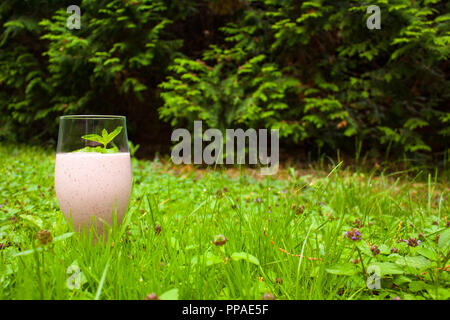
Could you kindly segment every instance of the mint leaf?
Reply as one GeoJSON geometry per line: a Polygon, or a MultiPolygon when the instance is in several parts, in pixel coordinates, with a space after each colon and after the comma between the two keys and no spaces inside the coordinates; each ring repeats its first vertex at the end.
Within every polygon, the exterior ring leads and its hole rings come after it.
{"type": "Polygon", "coordinates": [[[118,148],[116,147],[108,148],[104,148],[100,146],[96,146],[98,147],[87,147],[74,151],[75,152],[88,152],[103,153],[107,154],[112,153],[116,153],[118,152],[118,148]]]}
{"type": "Polygon", "coordinates": [[[99,146],[95,147],[87,147],[80,149],[79,149],[73,152],[101,152],[101,151],[103,148],[99,146]]]}
{"type": "Polygon", "coordinates": [[[124,127],[120,126],[116,128],[113,132],[109,133],[109,135],[107,137],[107,143],[108,143],[114,139],[122,130],[122,128],[124,127]]]}
{"type": "Polygon", "coordinates": [[[90,134],[80,137],[83,139],[90,141],[92,141],[100,143],[104,145],[104,141],[103,137],[100,136],[96,134],[90,134]]]}
{"type": "Polygon", "coordinates": [[[108,133],[106,129],[103,129],[102,132],[102,137],[104,142],[107,141],[108,137],[108,133]]]}
{"type": "MultiPolygon", "coordinates": [[[[109,143],[122,131],[123,127],[119,125],[114,131],[110,133],[105,129],[102,130],[102,136],[95,134],[90,134],[82,136],[81,138],[89,141],[93,141],[99,143],[103,145],[103,149],[102,153],[112,153],[117,152],[117,147],[112,147],[114,148],[108,149],[106,148],[109,143]],[[105,150],[110,150],[108,151],[105,150]]],[[[99,146],[97,147],[88,147],[78,150],[79,153],[79,151],[86,152],[100,152],[102,151],[98,151],[99,146]],[[95,148],[95,150],[89,149],[90,148],[95,148]]]]}
{"type": "Polygon", "coordinates": [[[101,153],[117,153],[119,151],[117,147],[115,146],[111,148],[102,149],[101,153]]]}

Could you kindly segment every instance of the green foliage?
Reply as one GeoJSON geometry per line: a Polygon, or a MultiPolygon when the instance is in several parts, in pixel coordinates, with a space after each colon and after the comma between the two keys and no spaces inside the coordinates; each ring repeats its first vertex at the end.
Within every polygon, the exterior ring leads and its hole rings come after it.
{"type": "Polygon", "coordinates": [[[267,1],[249,1],[247,10],[241,13],[240,18],[220,29],[225,34],[225,43],[213,44],[203,54],[202,60],[187,58],[176,59],[170,69],[173,73],[161,85],[165,104],[160,110],[161,117],[171,120],[173,125],[199,119],[205,120],[210,126],[226,126],[237,125],[270,127],[280,129],[280,136],[296,144],[300,140],[313,140],[321,146],[342,147],[350,139],[366,142],[367,146],[386,148],[408,153],[443,151],[449,146],[444,142],[448,134],[448,121],[449,82],[445,75],[448,68],[450,26],[448,13],[449,5],[441,1],[415,1],[412,7],[410,0],[382,1],[370,2],[381,7],[381,30],[370,30],[366,27],[367,5],[362,1],[267,1]]]}
{"type": "Polygon", "coordinates": [[[421,183],[401,172],[392,177],[369,174],[331,166],[326,169],[330,174],[311,168],[310,174],[282,169],[276,177],[263,178],[254,176],[251,169],[226,173],[213,170],[180,172],[180,167],[160,159],[152,161],[133,159],[133,191],[127,213],[118,228],[111,229],[107,240],[92,243],[93,234],[74,232],[60,210],[54,188],[54,169],[55,153],[36,148],[1,145],[0,158],[9,165],[0,166],[0,255],[0,300],[37,299],[103,299],[110,300],[133,299],[142,300],[153,292],[161,299],[260,299],[269,291],[277,300],[310,299],[356,300],[361,299],[435,299],[448,300],[450,296],[449,258],[450,252],[449,201],[434,201],[448,198],[448,183],[431,180],[427,183],[421,183]],[[375,272],[381,278],[379,291],[367,288],[367,279],[375,272]],[[345,236],[345,231],[357,227],[363,238],[355,243],[345,236]],[[42,245],[35,236],[44,229],[51,235],[52,241],[42,245]],[[404,239],[421,238],[415,247],[407,245],[404,239]],[[78,274],[79,287],[67,286],[78,274]],[[305,208],[300,215],[297,210],[300,204],[305,208]],[[377,246],[381,251],[371,251],[370,246],[377,246]]]}
{"type": "Polygon", "coordinates": [[[195,61],[183,58],[175,59],[174,63],[169,69],[177,74],[177,78],[170,76],[167,82],[160,84],[164,91],[161,95],[165,101],[165,106],[160,109],[160,113],[163,118],[172,120],[172,125],[182,124],[191,125],[194,120],[199,119],[205,121],[208,126],[223,129],[242,124],[252,127],[258,126],[268,121],[275,122],[279,115],[279,110],[286,110],[289,106],[282,100],[290,90],[298,85],[298,81],[292,78],[283,78],[280,72],[274,64],[265,63],[265,55],[261,54],[248,60],[240,56],[239,49],[229,50],[222,50],[214,47],[204,53],[204,60],[214,59],[217,63],[214,67],[210,67],[202,60],[195,61]],[[233,70],[226,73],[222,70],[233,70]]]}
{"type": "Polygon", "coordinates": [[[178,300],[178,296],[179,294],[178,292],[179,290],[175,288],[167,291],[163,293],[160,297],[161,300],[178,300]]]}
{"type": "Polygon", "coordinates": [[[186,1],[178,2],[163,0],[122,1],[84,0],[80,3],[82,14],[80,30],[69,30],[66,26],[68,1],[27,2],[26,6],[19,0],[4,0],[0,6],[0,139],[15,138],[23,141],[32,136],[42,140],[55,137],[57,115],[80,113],[119,113],[127,115],[131,123],[150,124],[144,116],[153,115],[152,129],[159,130],[158,117],[174,126],[192,126],[193,120],[204,120],[208,126],[220,128],[247,127],[280,129],[280,136],[286,145],[318,146],[329,150],[339,148],[353,152],[353,145],[361,144],[366,150],[399,156],[430,158],[437,156],[446,159],[450,130],[448,62],[450,51],[450,6],[446,1],[411,0],[374,0],[369,4],[381,7],[381,30],[369,30],[366,26],[368,4],[364,1],[332,0],[295,1],[263,0],[186,1]]]}
{"type": "MultiPolygon", "coordinates": [[[[0,126],[5,131],[9,122],[13,121],[23,126],[39,122],[48,124],[42,134],[55,133],[56,115],[80,113],[115,113],[131,103],[144,108],[146,97],[152,95],[150,87],[155,73],[162,73],[172,54],[182,42],[162,39],[165,30],[171,21],[165,17],[166,6],[160,0],[145,0],[137,2],[116,0],[112,1],[96,1],[84,0],[80,5],[82,9],[81,30],[69,30],[66,26],[66,21],[69,16],[64,3],[54,1],[48,5],[46,14],[33,15],[32,10],[41,5],[35,2],[34,7],[23,7],[20,1],[7,0],[0,8],[0,23],[6,28],[2,34],[0,44],[0,111],[8,117],[0,119],[0,126]],[[25,35],[31,38],[26,42],[22,40],[25,35]]],[[[12,134],[10,129],[9,132],[3,131],[3,135],[12,134]]]]}

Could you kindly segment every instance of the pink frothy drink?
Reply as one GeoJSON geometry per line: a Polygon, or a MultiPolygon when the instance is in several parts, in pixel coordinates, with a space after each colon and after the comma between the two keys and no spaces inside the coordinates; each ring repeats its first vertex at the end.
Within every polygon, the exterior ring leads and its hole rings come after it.
{"type": "Polygon", "coordinates": [[[55,189],[60,208],[66,217],[73,222],[74,230],[79,231],[89,228],[93,222],[96,230],[100,234],[104,229],[104,222],[111,226],[116,222],[120,223],[127,210],[132,187],[132,173],[126,126],[126,120],[124,116],[75,115],[60,117],[60,124],[55,166],[55,189]]]}
{"type": "Polygon", "coordinates": [[[71,214],[76,231],[82,225],[89,226],[92,217],[96,216],[96,225],[101,226],[99,217],[112,226],[113,218],[113,214],[117,208],[117,222],[119,223],[127,209],[130,197],[132,185],[132,178],[130,154],[126,153],[103,154],[99,153],[76,152],[74,153],[60,153],[56,155],[55,174],[55,185],[56,193],[61,210],[69,219],[71,214]]]}

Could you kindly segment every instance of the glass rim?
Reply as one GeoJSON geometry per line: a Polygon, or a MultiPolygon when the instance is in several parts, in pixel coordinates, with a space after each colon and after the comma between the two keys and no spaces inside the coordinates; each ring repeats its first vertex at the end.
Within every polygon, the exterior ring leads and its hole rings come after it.
{"type": "Polygon", "coordinates": [[[65,119],[74,120],[107,120],[111,119],[112,120],[116,120],[120,119],[125,120],[127,116],[113,115],[65,115],[58,118],[61,120],[67,120],[65,119]]]}

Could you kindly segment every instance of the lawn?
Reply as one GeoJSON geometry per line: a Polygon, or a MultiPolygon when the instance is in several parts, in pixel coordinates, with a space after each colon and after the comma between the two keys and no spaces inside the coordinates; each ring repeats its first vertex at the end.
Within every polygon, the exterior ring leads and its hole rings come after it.
{"type": "Polygon", "coordinates": [[[448,184],[430,176],[420,179],[402,173],[378,175],[365,171],[352,171],[337,165],[326,170],[283,168],[275,177],[262,177],[250,169],[216,170],[195,169],[188,166],[175,166],[169,162],[158,159],[151,161],[132,159],[134,184],[129,209],[120,227],[113,226],[108,240],[92,241],[92,234],[73,233],[59,209],[53,186],[55,153],[37,148],[1,146],[0,155],[0,299],[150,299],[158,297],[164,299],[450,299],[448,266],[450,237],[448,195],[448,184]]]}

